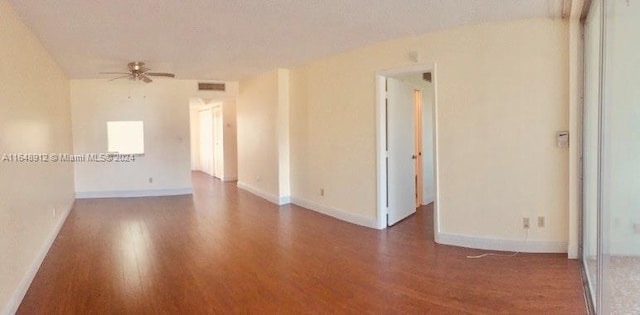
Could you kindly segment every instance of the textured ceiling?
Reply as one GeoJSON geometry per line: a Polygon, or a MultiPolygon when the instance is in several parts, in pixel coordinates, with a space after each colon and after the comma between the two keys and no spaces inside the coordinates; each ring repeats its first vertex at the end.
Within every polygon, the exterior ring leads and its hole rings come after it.
{"type": "Polygon", "coordinates": [[[277,67],[291,67],[323,56],[380,41],[419,34],[466,24],[536,17],[560,17],[563,0],[264,0],[9,0],[28,26],[34,31],[70,78],[98,78],[101,71],[121,71],[126,69],[126,63],[135,60],[145,61],[154,71],[171,71],[182,79],[234,80],[277,67]]]}

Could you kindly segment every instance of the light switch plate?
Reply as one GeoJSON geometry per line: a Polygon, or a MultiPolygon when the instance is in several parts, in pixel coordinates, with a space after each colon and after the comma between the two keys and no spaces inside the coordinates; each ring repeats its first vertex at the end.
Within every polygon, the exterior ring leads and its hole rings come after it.
{"type": "Polygon", "coordinates": [[[569,146],[569,132],[567,131],[558,131],[556,137],[556,146],[560,148],[568,148],[569,146]]]}

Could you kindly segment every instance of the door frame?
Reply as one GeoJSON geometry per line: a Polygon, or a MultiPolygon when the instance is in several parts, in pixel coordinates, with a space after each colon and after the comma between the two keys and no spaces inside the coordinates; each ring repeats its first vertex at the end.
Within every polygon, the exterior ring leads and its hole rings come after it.
{"type": "Polygon", "coordinates": [[[438,139],[438,106],[437,71],[435,62],[430,64],[421,64],[376,71],[375,76],[376,123],[376,173],[377,187],[377,211],[376,226],[379,230],[387,228],[387,224],[386,217],[388,213],[387,202],[387,172],[386,165],[387,153],[386,149],[387,135],[387,117],[385,108],[386,104],[386,91],[385,86],[387,77],[405,74],[431,72],[434,92],[433,113],[433,142],[434,146],[433,150],[434,188],[434,237],[437,236],[440,230],[439,209],[438,203],[439,199],[439,181],[438,154],[439,150],[438,139]]]}

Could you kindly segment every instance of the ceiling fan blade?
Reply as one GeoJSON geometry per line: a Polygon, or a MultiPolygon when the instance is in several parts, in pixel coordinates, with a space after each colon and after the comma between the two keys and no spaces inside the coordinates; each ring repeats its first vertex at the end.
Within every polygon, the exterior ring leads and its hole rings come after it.
{"type": "Polygon", "coordinates": [[[162,73],[146,72],[145,75],[154,76],[159,76],[166,77],[175,78],[175,74],[169,73],[162,73]]]}
{"type": "Polygon", "coordinates": [[[115,74],[128,75],[131,73],[127,72],[101,72],[98,74],[108,74],[112,75],[115,74]]]}
{"type": "Polygon", "coordinates": [[[124,75],[126,76],[121,76],[110,79],[107,81],[113,81],[115,80],[129,77],[131,75],[124,75]]]}
{"type": "Polygon", "coordinates": [[[149,83],[153,81],[152,80],[144,74],[141,74],[140,76],[141,80],[145,82],[145,83],[149,83]]]}

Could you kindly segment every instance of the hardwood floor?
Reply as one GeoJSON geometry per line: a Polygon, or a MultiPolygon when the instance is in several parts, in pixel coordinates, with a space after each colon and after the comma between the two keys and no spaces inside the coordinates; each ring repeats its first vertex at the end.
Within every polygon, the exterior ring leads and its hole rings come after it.
{"type": "Polygon", "coordinates": [[[370,313],[493,314],[497,313],[558,314],[586,314],[578,262],[567,260],[565,255],[541,254],[523,254],[513,257],[465,258],[482,251],[439,245],[433,242],[432,208],[423,206],[415,215],[384,231],[379,231],[350,224],[292,205],[279,207],[237,188],[234,183],[223,183],[194,172],[194,196],[78,200],[23,301],[17,314],[192,314],[215,313],[370,313]]]}

